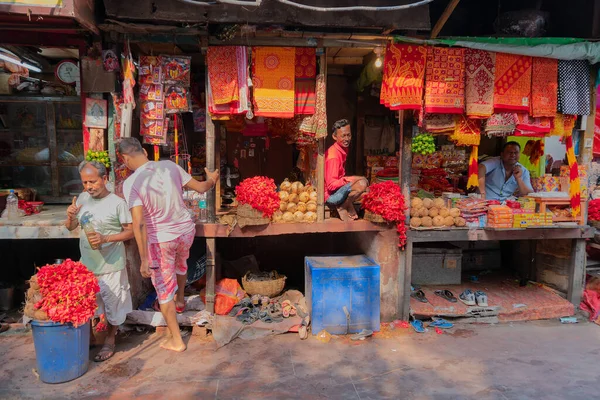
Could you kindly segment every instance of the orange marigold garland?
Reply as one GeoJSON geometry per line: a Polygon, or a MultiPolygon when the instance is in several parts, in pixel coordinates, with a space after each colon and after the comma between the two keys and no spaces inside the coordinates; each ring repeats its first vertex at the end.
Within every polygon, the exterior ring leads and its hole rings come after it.
{"type": "Polygon", "coordinates": [[[478,146],[472,146],[472,149],[469,160],[468,172],[468,176],[467,187],[468,189],[472,187],[478,187],[478,146]]]}
{"type": "Polygon", "coordinates": [[[254,209],[262,213],[266,218],[270,218],[279,209],[280,203],[279,197],[276,191],[276,186],[274,180],[270,178],[261,176],[255,176],[257,177],[248,178],[242,181],[236,188],[236,195],[238,203],[250,205],[254,209]]]}
{"type": "Polygon", "coordinates": [[[581,211],[581,191],[577,159],[576,159],[573,146],[572,131],[565,131],[564,141],[565,141],[567,159],[569,166],[569,175],[570,183],[568,193],[569,193],[572,217],[575,217],[579,215],[581,211]]]}
{"type": "Polygon", "coordinates": [[[380,183],[376,183],[370,186],[369,192],[365,193],[363,200],[362,207],[367,210],[382,217],[387,221],[396,223],[397,231],[399,235],[399,247],[404,249],[406,242],[405,212],[407,208],[399,185],[391,181],[388,181],[380,183]]]}

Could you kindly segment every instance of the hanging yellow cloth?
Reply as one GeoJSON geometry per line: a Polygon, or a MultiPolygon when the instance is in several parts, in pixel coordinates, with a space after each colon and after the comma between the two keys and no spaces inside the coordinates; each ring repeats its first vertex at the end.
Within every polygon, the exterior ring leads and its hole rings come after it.
{"type": "Polygon", "coordinates": [[[478,187],[478,146],[472,146],[472,149],[469,160],[468,174],[467,189],[474,187],[478,187]]]}

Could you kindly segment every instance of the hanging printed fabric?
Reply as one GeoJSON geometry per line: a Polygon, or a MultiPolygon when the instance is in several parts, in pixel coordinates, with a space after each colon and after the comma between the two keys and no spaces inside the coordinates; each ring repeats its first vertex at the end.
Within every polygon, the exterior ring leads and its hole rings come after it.
{"type": "Polygon", "coordinates": [[[470,119],[463,115],[458,115],[455,129],[452,135],[450,135],[449,139],[455,142],[456,145],[461,146],[477,146],[480,144],[481,134],[481,121],[477,119],[470,119]]]}
{"type": "Polygon", "coordinates": [[[207,102],[209,112],[214,120],[220,116],[225,116],[241,114],[246,114],[248,110],[249,95],[248,82],[248,64],[246,47],[241,46],[220,46],[216,47],[209,47],[207,54],[208,76],[208,81],[207,102]]]}
{"type": "Polygon", "coordinates": [[[559,60],[558,65],[558,112],[563,114],[586,115],[590,115],[590,104],[591,100],[590,93],[590,68],[589,63],[585,60],[559,60]]]}
{"type": "Polygon", "coordinates": [[[403,110],[407,109],[418,110],[422,107],[423,89],[426,59],[426,48],[423,46],[400,44],[388,44],[386,50],[384,61],[384,69],[380,97],[380,103],[392,110],[403,110]]]}
{"type": "Polygon", "coordinates": [[[532,58],[528,56],[517,55],[501,53],[496,53],[496,60],[495,81],[494,92],[494,108],[495,112],[521,111],[528,112],[530,108],[532,62],[532,58]]]}
{"type": "Polygon", "coordinates": [[[532,117],[526,113],[515,113],[514,116],[516,123],[516,130],[521,132],[515,133],[521,136],[527,136],[527,132],[534,134],[536,134],[531,136],[544,136],[544,134],[549,133],[551,129],[552,125],[552,120],[546,117],[536,118],[532,117]]]}
{"type": "Polygon", "coordinates": [[[425,105],[424,109],[426,113],[462,114],[465,109],[465,78],[464,49],[460,48],[451,48],[429,47],[427,50],[427,56],[425,88],[425,105]]]}
{"type": "Polygon", "coordinates": [[[573,144],[572,131],[565,132],[565,138],[566,154],[569,167],[569,188],[568,193],[569,193],[572,217],[575,217],[579,215],[581,211],[581,190],[577,160],[575,156],[573,144]]]}
{"type": "Polygon", "coordinates": [[[253,78],[254,95],[253,99],[254,105],[254,115],[258,116],[280,118],[294,118],[295,102],[294,88],[295,86],[295,48],[291,47],[253,47],[253,78]]]}
{"type": "Polygon", "coordinates": [[[472,148],[469,160],[468,173],[467,189],[479,186],[478,179],[478,145],[473,145],[472,148]]]}
{"type": "Polygon", "coordinates": [[[554,117],[556,113],[557,107],[558,73],[558,60],[554,59],[534,57],[532,63],[532,85],[531,108],[531,115],[534,117],[554,117]]]}
{"type": "Polygon", "coordinates": [[[315,94],[316,86],[316,48],[295,47],[295,114],[315,114],[315,104],[316,98],[315,94]]]}
{"type": "Polygon", "coordinates": [[[327,137],[328,132],[327,127],[326,98],[326,79],[323,74],[319,74],[316,79],[316,108],[314,114],[303,118],[300,124],[299,131],[302,133],[313,137],[319,139],[327,137]]]}
{"type": "Polygon", "coordinates": [[[456,125],[456,115],[450,114],[426,114],[424,117],[422,127],[423,125],[423,130],[429,133],[445,133],[454,132],[456,125]]]}
{"type": "Polygon", "coordinates": [[[516,128],[516,122],[515,118],[514,113],[495,113],[486,121],[485,128],[485,133],[489,135],[500,136],[505,136],[513,133],[516,128]]]}
{"type": "Polygon", "coordinates": [[[494,102],[494,87],[495,65],[496,53],[481,50],[471,49],[465,49],[465,67],[466,73],[465,92],[466,112],[469,118],[488,118],[493,114],[494,102]]]}

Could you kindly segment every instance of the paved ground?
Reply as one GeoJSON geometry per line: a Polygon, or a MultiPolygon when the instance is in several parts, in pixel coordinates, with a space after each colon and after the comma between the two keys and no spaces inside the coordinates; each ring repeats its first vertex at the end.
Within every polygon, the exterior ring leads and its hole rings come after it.
{"type": "Polygon", "coordinates": [[[50,399],[91,398],[221,399],[239,398],[306,399],[478,399],[588,399],[600,397],[600,327],[593,324],[563,325],[553,321],[485,326],[459,325],[441,336],[433,332],[420,335],[406,329],[387,331],[364,342],[351,342],[345,337],[336,338],[324,345],[313,337],[301,342],[296,334],[291,334],[248,342],[237,340],[218,351],[214,351],[214,343],[189,336],[189,349],[183,354],[174,354],[160,349],[156,343],[162,339],[157,335],[139,334],[130,336],[122,341],[122,350],[109,361],[101,364],[91,363],[89,371],[81,378],[65,384],[49,385],[41,383],[34,374],[35,358],[31,334],[0,334],[0,398],[46,398],[50,399]]]}

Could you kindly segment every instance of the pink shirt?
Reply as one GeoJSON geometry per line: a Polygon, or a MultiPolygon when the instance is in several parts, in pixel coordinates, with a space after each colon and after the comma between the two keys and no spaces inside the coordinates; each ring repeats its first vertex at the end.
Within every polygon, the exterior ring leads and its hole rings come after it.
{"type": "Polygon", "coordinates": [[[325,157],[325,200],[338,189],[348,183],[345,177],[345,164],[347,157],[347,150],[337,143],[334,143],[327,151],[325,157]]]}
{"type": "Polygon", "coordinates": [[[184,204],[182,194],[184,185],[193,178],[180,167],[171,161],[150,161],[137,169],[123,184],[123,194],[130,209],[137,206],[143,206],[144,217],[147,227],[148,243],[162,243],[172,241],[183,235],[190,233],[195,230],[195,225],[191,218],[190,214],[184,204]]]}

